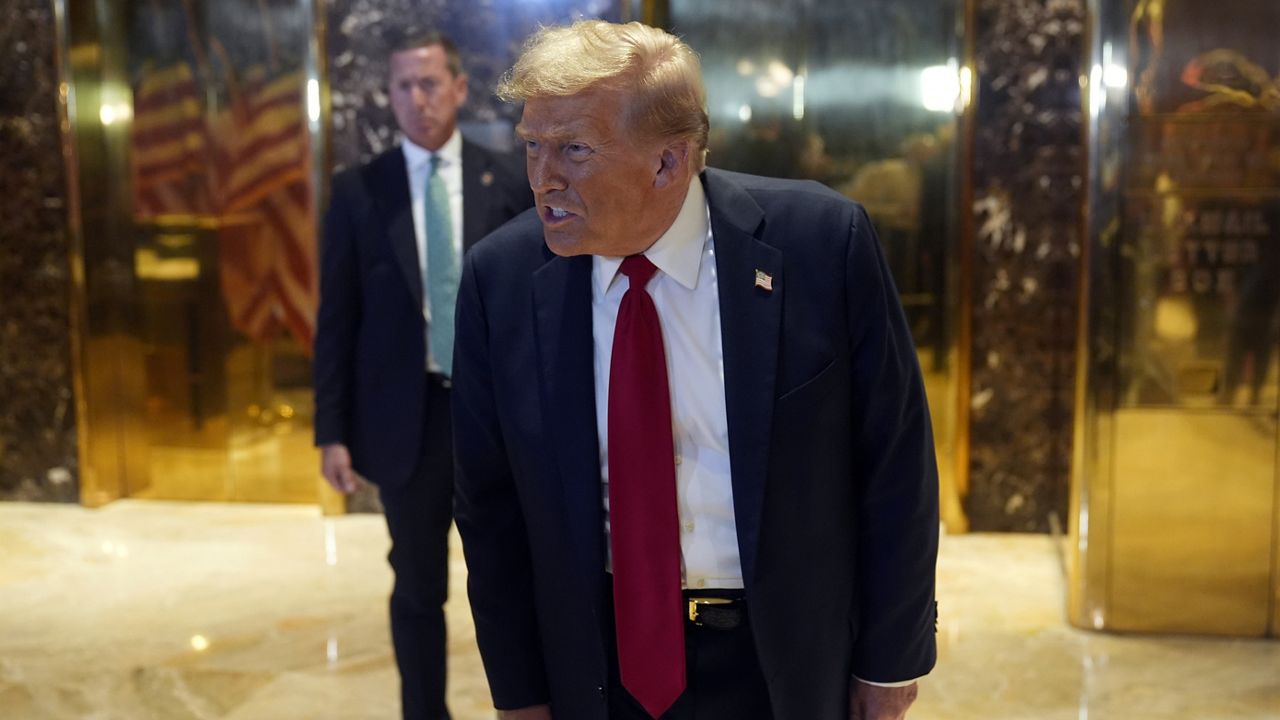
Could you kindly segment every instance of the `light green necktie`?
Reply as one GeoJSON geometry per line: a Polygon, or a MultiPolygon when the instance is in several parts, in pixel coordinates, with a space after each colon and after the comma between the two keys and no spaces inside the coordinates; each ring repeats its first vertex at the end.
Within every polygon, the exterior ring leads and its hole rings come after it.
{"type": "Polygon", "coordinates": [[[438,172],[440,160],[439,155],[432,155],[425,197],[425,224],[427,247],[427,271],[425,279],[431,319],[428,329],[429,350],[436,363],[447,377],[452,375],[455,306],[460,274],[457,252],[454,243],[449,195],[443,178],[438,172]]]}

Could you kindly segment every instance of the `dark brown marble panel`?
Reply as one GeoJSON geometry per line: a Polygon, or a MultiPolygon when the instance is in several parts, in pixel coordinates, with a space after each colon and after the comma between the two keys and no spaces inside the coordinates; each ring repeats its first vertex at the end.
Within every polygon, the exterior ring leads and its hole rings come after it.
{"type": "Polygon", "coordinates": [[[1046,531],[1051,513],[1065,522],[1071,445],[1084,182],[1081,89],[1086,8],[1083,0],[978,0],[975,25],[978,92],[972,173],[974,240],[970,488],[965,504],[974,531],[1046,531]]]}
{"type": "Polygon", "coordinates": [[[52,3],[47,0],[16,0],[0,5],[0,500],[74,501],[77,497],[77,445],[70,346],[68,230],[66,219],[66,186],[59,125],[55,22],[52,3]]]}

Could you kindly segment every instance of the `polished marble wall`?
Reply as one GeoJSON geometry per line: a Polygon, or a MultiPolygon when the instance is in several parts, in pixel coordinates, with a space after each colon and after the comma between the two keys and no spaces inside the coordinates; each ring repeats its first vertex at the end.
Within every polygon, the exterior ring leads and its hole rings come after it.
{"type": "Polygon", "coordinates": [[[0,500],[74,501],[77,496],[77,446],[69,322],[70,303],[69,236],[66,218],[67,192],[60,134],[54,5],[47,0],[14,0],[0,5],[0,500]]]}
{"type": "Polygon", "coordinates": [[[965,505],[973,530],[1046,531],[1051,514],[1066,520],[1071,449],[1083,203],[1085,187],[1080,79],[1083,71],[1086,9],[1084,0],[978,0],[974,21],[977,96],[974,121],[972,184],[973,262],[970,421],[970,480],[965,505]]]}

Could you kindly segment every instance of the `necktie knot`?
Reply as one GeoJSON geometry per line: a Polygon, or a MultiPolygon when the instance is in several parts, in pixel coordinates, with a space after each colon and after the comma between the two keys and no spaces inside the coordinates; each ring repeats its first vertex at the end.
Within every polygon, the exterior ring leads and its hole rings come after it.
{"type": "Polygon", "coordinates": [[[429,160],[429,164],[428,177],[436,175],[442,160],[438,154],[431,154],[429,160]]]}
{"type": "Polygon", "coordinates": [[[656,267],[645,255],[639,254],[626,257],[621,264],[620,271],[630,279],[632,288],[643,289],[657,271],[656,267]]]}

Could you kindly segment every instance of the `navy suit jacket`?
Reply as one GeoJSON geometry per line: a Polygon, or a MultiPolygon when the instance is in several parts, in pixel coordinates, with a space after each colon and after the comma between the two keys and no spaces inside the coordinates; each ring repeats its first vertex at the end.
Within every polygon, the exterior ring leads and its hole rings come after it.
{"type": "MultiPolygon", "coordinates": [[[[356,471],[380,485],[395,486],[405,483],[418,464],[423,428],[426,356],[423,283],[413,222],[409,183],[402,149],[398,145],[361,166],[343,172],[334,177],[329,207],[325,217],[321,251],[320,301],[314,359],[315,444],[343,443],[348,446],[356,471]]],[[[493,230],[533,204],[527,181],[513,159],[464,140],[462,150],[464,252],[493,230]]]]}
{"type": "MultiPolygon", "coordinates": [[[[850,675],[877,682],[905,680],[927,674],[935,660],[934,580],[938,525],[936,467],[927,406],[912,340],[875,233],[862,207],[815,183],[776,180],[707,169],[701,177],[709,203],[717,266],[734,509],[751,627],[776,718],[787,720],[847,719],[850,675]],[[757,270],[772,276],[771,292],[755,286],[757,270]]],[[[506,709],[550,702],[556,720],[607,718],[605,544],[594,394],[590,256],[557,257],[546,248],[537,214],[527,212],[479,244],[465,263],[458,305],[453,406],[458,467],[455,515],[464,543],[476,632],[496,706],[506,709]]]]}

